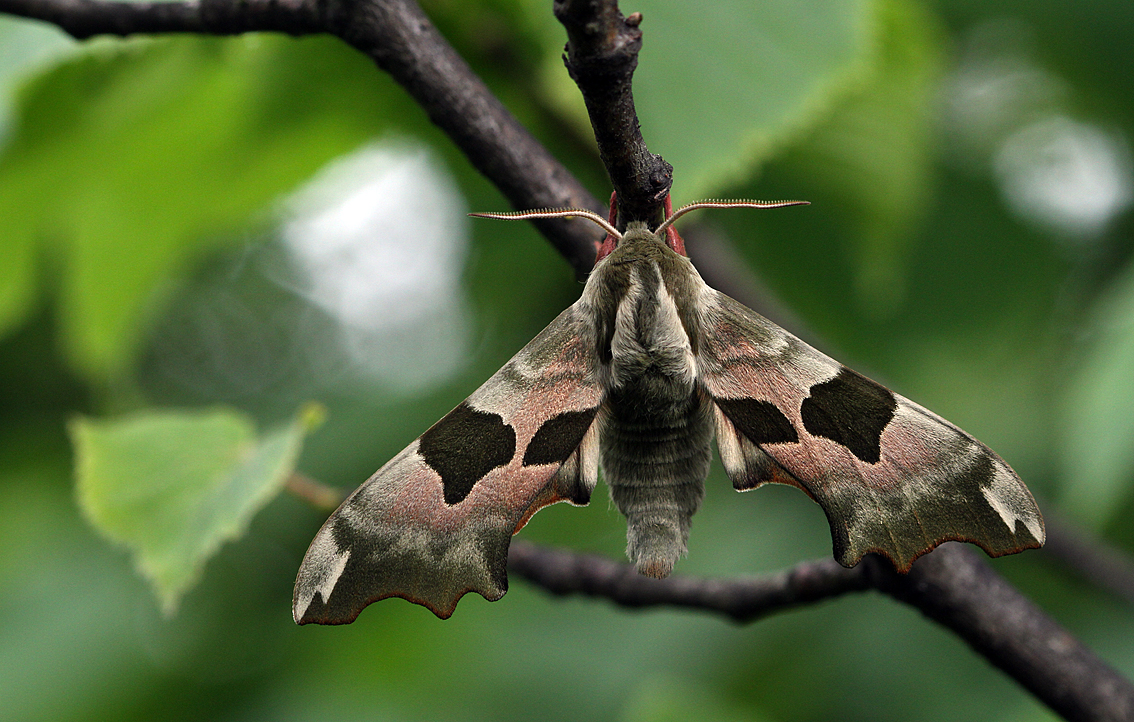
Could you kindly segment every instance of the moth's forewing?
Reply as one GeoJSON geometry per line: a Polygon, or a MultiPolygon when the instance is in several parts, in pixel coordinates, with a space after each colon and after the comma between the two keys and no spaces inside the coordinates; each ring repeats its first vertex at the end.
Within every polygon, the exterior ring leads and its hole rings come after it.
{"type": "Polygon", "coordinates": [[[745,490],[766,482],[792,483],[802,488],[821,505],[831,526],[836,560],[853,567],[867,552],[887,555],[899,570],[907,570],[915,558],[948,540],[973,542],[995,557],[1043,545],[1045,534],[1042,516],[1027,487],[999,456],[959,428],[911,401],[850,370],[723,294],[714,293],[704,302],[704,332],[697,357],[701,380],[718,406],[718,445],[724,465],[738,489],[745,490]]]}
{"type": "Polygon", "coordinates": [[[473,394],[360,486],[323,525],[307,552],[295,584],[292,612],[297,623],[348,623],[367,605],[393,595],[424,605],[443,618],[450,616],[459,598],[472,590],[493,601],[507,591],[506,561],[510,538],[539,508],[558,501],[586,504],[597,479],[597,430],[593,422],[601,401],[590,318],[577,305],[570,307],[473,394]]]}

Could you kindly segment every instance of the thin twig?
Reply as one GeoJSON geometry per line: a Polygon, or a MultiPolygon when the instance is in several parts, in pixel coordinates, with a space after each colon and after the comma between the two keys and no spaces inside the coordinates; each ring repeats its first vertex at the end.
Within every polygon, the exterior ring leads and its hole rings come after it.
{"type": "Polygon", "coordinates": [[[319,3],[306,0],[242,0],[238,3],[227,0],[205,0],[201,2],[107,2],[99,0],[0,0],[0,12],[46,21],[56,25],[77,39],[83,39],[102,34],[125,36],[143,33],[187,32],[220,35],[233,35],[253,31],[277,31],[297,36],[325,32],[319,3]]]}
{"type": "Polygon", "coordinates": [[[342,490],[320,482],[300,472],[293,472],[286,481],[285,487],[288,492],[301,499],[317,509],[328,512],[334,511],[341,503],[346,495],[342,490]]]}
{"type": "Polygon", "coordinates": [[[908,574],[898,574],[887,560],[869,554],[855,569],[844,569],[830,559],[802,563],[792,569],[762,577],[723,580],[676,576],[660,581],[639,576],[633,566],[594,556],[544,548],[515,539],[509,555],[509,570],[557,595],[578,594],[603,598],[629,608],[676,606],[723,614],[736,621],[751,621],[777,612],[858,591],[877,590],[909,605],[956,633],[978,652],[1068,720],[1134,720],[1134,687],[989,567],[973,551],[957,543],[947,543],[917,561],[908,574]]]}
{"type": "MultiPolygon", "coordinates": [[[[350,12],[332,18],[329,30],[372,58],[412,95],[433,121],[460,147],[472,164],[504,193],[516,208],[522,210],[545,207],[576,207],[605,212],[604,206],[512,116],[440,34],[413,0],[349,3],[350,12]]],[[[537,220],[536,225],[570,263],[580,277],[591,271],[598,240],[592,224],[577,220],[537,220]]]]}

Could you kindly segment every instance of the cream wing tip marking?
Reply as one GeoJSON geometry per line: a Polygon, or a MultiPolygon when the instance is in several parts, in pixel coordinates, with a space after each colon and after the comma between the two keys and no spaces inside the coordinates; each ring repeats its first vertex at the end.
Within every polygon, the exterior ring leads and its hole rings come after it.
{"type": "Polygon", "coordinates": [[[351,549],[339,549],[321,532],[313,542],[297,579],[293,597],[293,618],[298,625],[306,617],[316,594],[320,595],[324,603],[330,598],[351,556],[351,549]]]}
{"type": "Polygon", "coordinates": [[[1035,503],[1018,477],[1004,469],[997,469],[991,484],[980,490],[988,503],[997,513],[1008,528],[1014,533],[1018,522],[1022,522],[1034,539],[1042,546],[1046,541],[1046,535],[1042,517],[1038,515],[1035,503]]]}

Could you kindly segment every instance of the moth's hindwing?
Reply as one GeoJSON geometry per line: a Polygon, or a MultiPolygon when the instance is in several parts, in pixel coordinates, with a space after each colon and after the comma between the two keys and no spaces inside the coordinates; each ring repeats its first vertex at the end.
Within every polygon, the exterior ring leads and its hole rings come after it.
{"type": "Polygon", "coordinates": [[[597,479],[598,449],[597,424],[592,423],[602,400],[596,371],[593,321],[578,303],[570,307],[473,394],[360,486],[326,522],[312,543],[301,566],[294,589],[293,612],[296,622],[350,623],[367,604],[395,595],[426,606],[442,618],[450,616],[459,598],[472,590],[494,601],[507,590],[506,560],[510,538],[542,507],[562,500],[586,505],[597,479]]]}
{"type": "Polygon", "coordinates": [[[716,403],[718,446],[723,463],[738,490],[747,490],[767,482],[791,483],[805,490],[823,509],[831,526],[836,560],[851,567],[868,552],[886,555],[900,571],[908,570],[914,559],[948,539],[976,543],[993,557],[1043,545],[1045,537],[1044,522],[1034,499],[1014,471],[994,452],[946,420],[837,363],[727,296],[710,290],[703,304],[703,333],[698,356],[699,377],[716,403]]]}

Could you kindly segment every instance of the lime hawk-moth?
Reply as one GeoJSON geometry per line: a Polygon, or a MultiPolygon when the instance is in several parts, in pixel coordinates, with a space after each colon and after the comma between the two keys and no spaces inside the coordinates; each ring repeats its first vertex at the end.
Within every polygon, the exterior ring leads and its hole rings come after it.
{"type": "Polygon", "coordinates": [[[777,207],[800,202],[704,201],[673,211],[656,230],[634,221],[621,234],[610,221],[587,210],[561,209],[474,215],[516,219],[584,216],[608,231],[581,297],[475,392],[367,480],[326,521],[309,548],[294,586],[293,614],[297,623],[348,623],[369,603],[395,595],[423,605],[444,619],[451,615],[459,598],[471,590],[495,601],[507,590],[506,562],[510,540],[541,507],[560,501],[587,505],[601,469],[615,505],[628,519],[628,554],[643,575],[665,578],[685,551],[691,518],[701,502],[715,437],[721,460],[736,489],[742,492],[772,481],[798,486],[823,508],[832,531],[835,559],[853,567],[867,552],[881,553],[903,572],[920,556],[946,540],[973,541],[993,557],[1043,545],[1044,523],[1032,495],[1011,468],[991,450],[949,422],[834,361],[746,307],[706,285],[688,258],[672,222],[690,210],[707,207],[777,207]]]}

